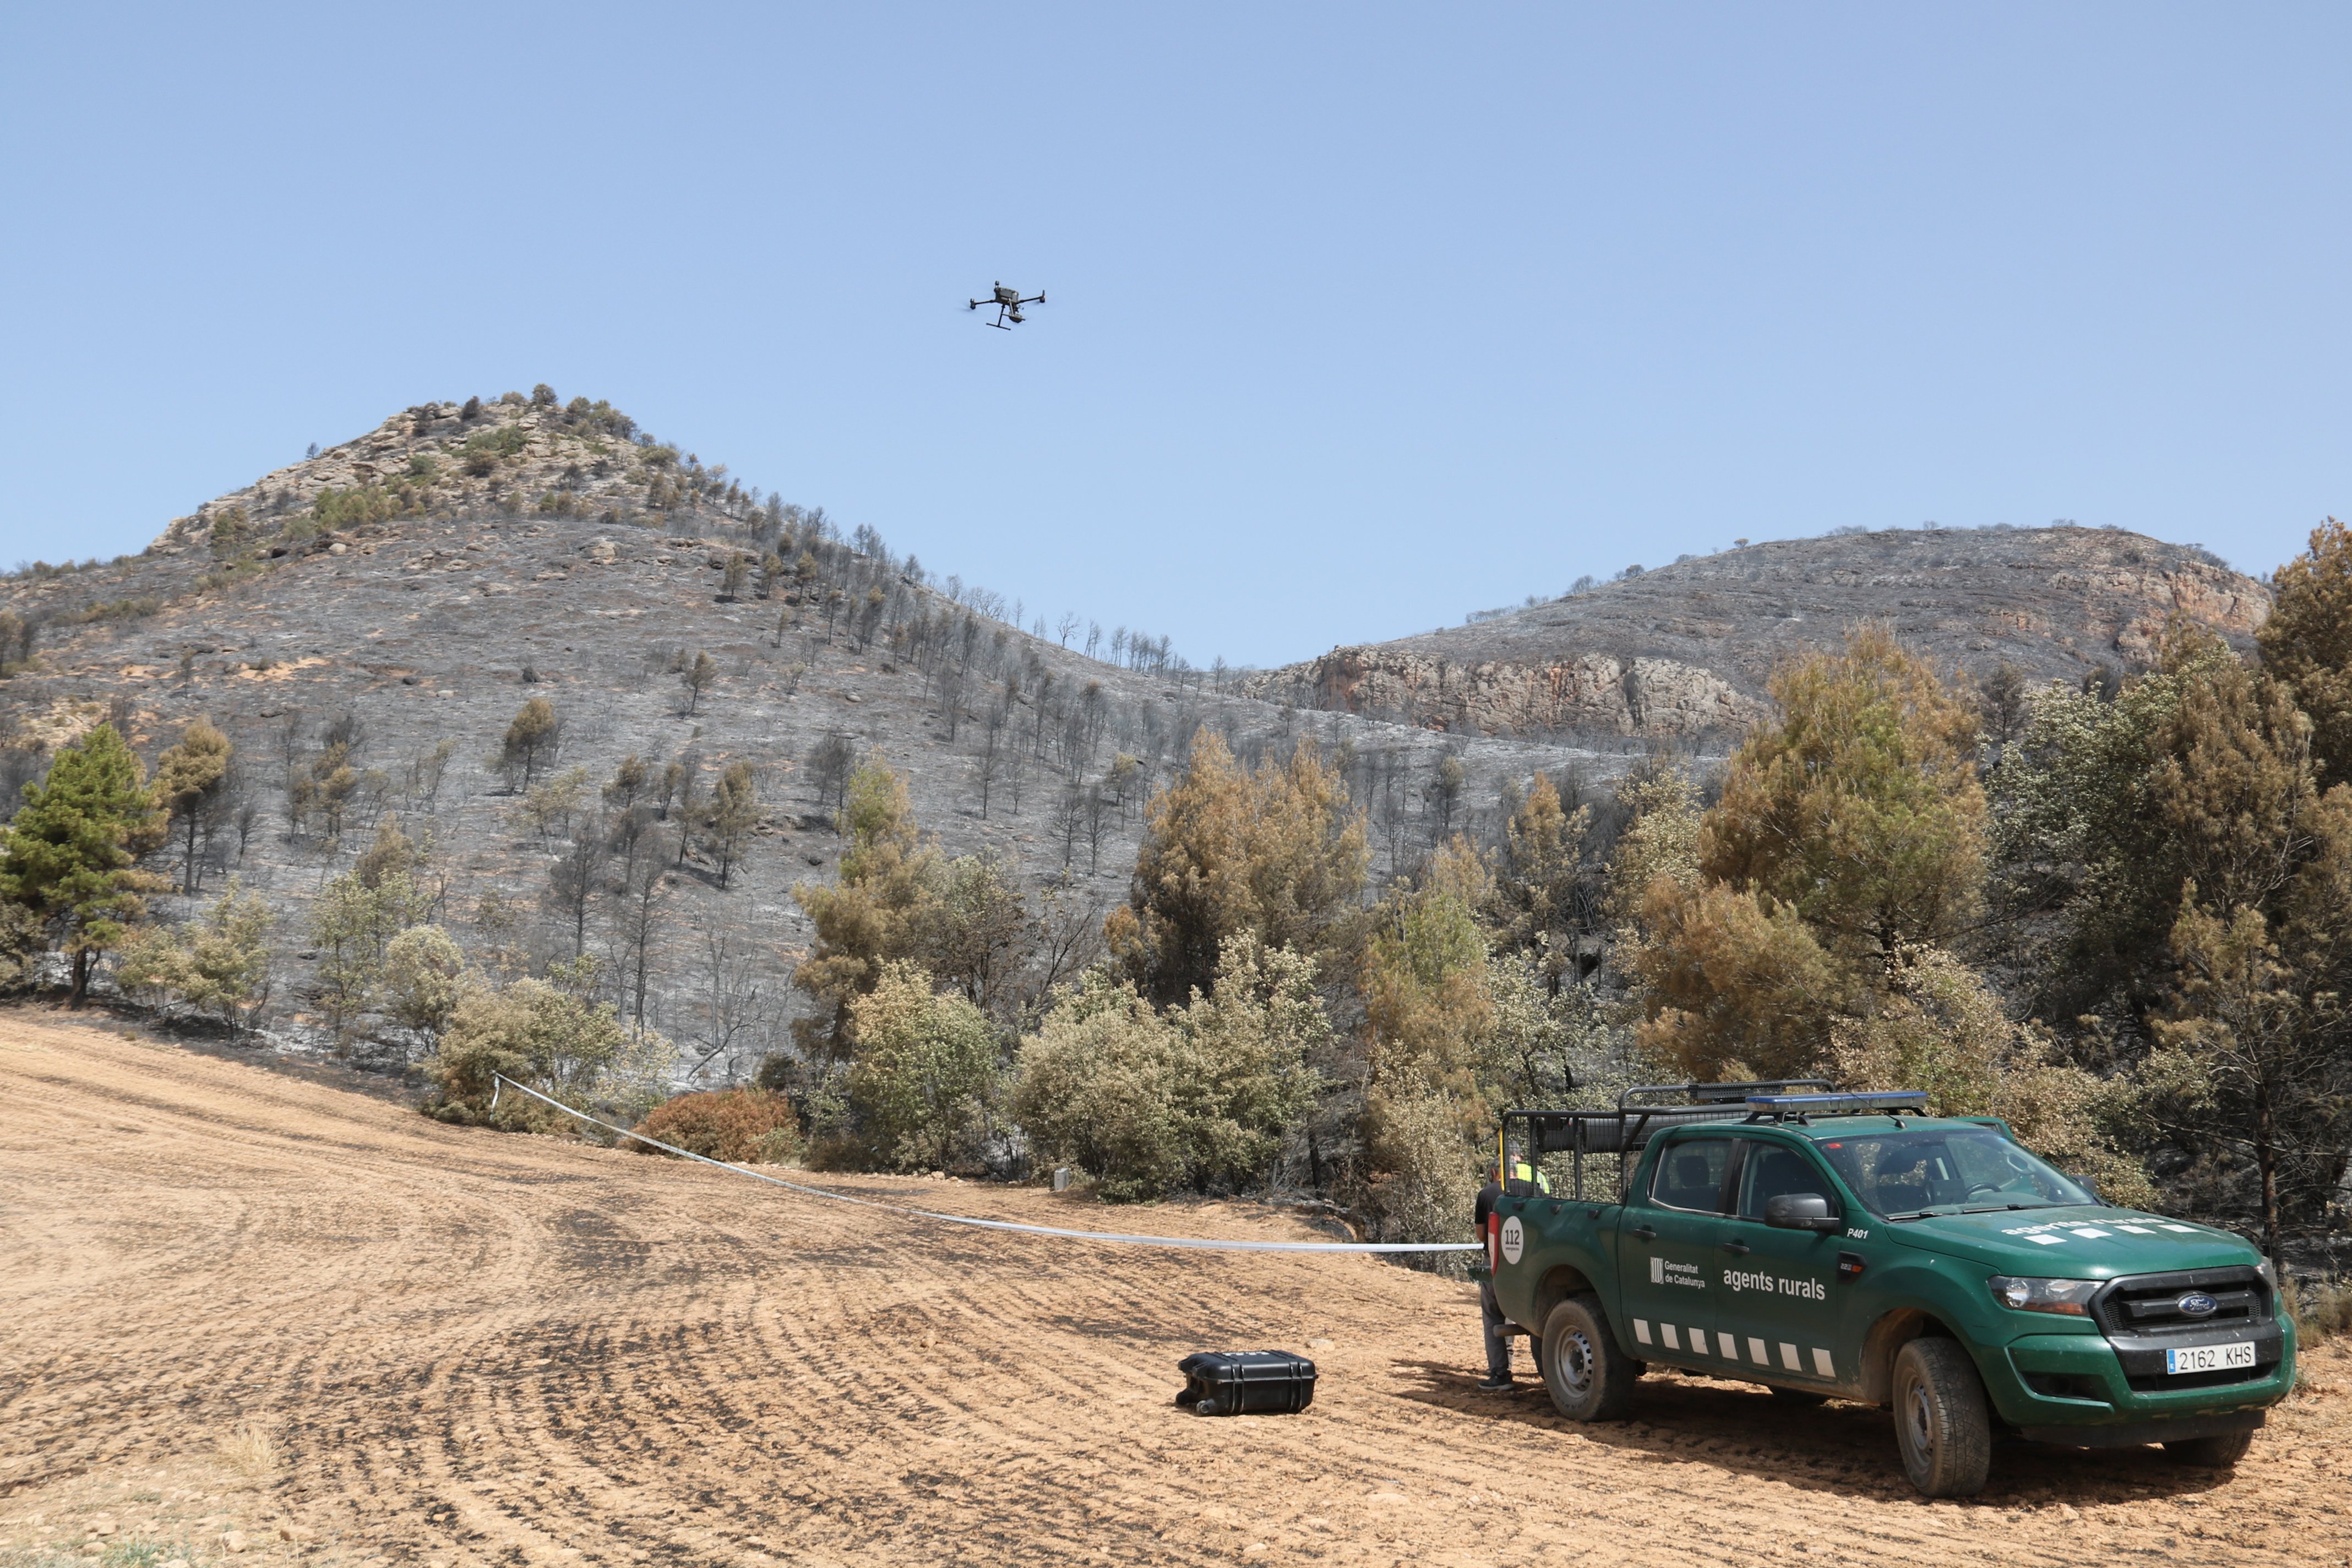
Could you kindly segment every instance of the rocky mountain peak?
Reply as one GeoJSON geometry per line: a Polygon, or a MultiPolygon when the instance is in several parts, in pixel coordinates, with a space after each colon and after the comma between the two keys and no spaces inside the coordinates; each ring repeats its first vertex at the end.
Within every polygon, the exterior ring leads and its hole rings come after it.
{"type": "Polygon", "coordinates": [[[639,523],[684,503],[740,520],[752,509],[749,494],[725,473],[640,434],[634,421],[604,402],[578,397],[562,405],[544,389],[530,397],[511,392],[494,401],[428,402],[403,410],[366,434],[288,465],[171,521],[149,550],[166,556],[215,547],[218,526],[264,532],[312,521],[320,530],[425,513],[583,517],[612,523],[639,523]]]}

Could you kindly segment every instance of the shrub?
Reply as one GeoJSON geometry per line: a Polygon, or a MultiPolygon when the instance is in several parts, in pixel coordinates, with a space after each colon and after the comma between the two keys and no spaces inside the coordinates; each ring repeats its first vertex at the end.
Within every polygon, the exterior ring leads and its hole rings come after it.
{"type": "Polygon", "coordinates": [[[68,625],[83,625],[112,620],[131,620],[142,619],[155,615],[162,608],[162,601],[152,595],[95,603],[60,617],[68,625]]]}
{"type": "Polygon", "coordinates": [[[1110,983],[1095,973],[1078,992],[1063,999],[1020,1051],[1013,1109],[1041,1161],[1068,1162],[1097,1178],[1099,1195],[1112,1202],[1151,1200],[1181,1186],[1185,1174],[1181,1131],[1173,1100],[1174,1032],[1130,986],[1110,983]]]}
{"type": "Polygon", "coordinates": [[[0,679],[15,673],[29,662],[38,635],[39,624],[11,610],[0,610],[0,679]]]}
{"type": "Polygon", "coordinates": [[[635,421],[611,405],[607,401],[598,400],[581,412],[579,405],[586,400],[575,398],[571,407],[582,421],[594,426],[611,434],[625,438],[634,435],[635,430],[635,421]]]}
{"type": "Polygon", "coordinates": [[[495,1077],[501,1076],[570,1104],[610,1102],[638,1110],[651,1100],[653,1081],[674,1059],[675,1048],[657,1033],[633,1034],[620,1023],[611,1005],[596,1005],[540,980],[522,978],[501,991],[471,988],[458,1004],[425,1069],[435,1087],[421,1109],[437,1120],[466,1125],[490,1125],[511,1131],[536,1130],[564,1119],[526,1096],[497,1096],[495,1077]]]}
{"type": "Polygon", "coordinates": [[[340,490],[331,486],[323,489],[314,504],[312,516],[319,529],[329,531],[385,521],[398,514],[401,509],[394,496],[379,486],[363,486],[340,490]]]}
{"type": "Polygon", "coordinates": [[[14,901],[0,901],[0,995],[30,987],[38,980],[40,961],[48,950],[45,923],[34,910],[14,901]]]}
{"type": "Polygon", "coordinates": [[[150,927],[137,931],[124,948],[116,973],[117,984],[162,1010],[179,1005],[219,1017],[233,1033],[252,1027],[267,1006],[271,990],[268,938],[274,921],[267,902],[233,879],[227,891],[204,918],[178,929],[150,927]]]}
{"type": "Polygon", "coordinates": [[[867,1163],[888,1169],[942,1169],[976,1163],[989,1103],[994,1097],[1000,1052],[996,1034],[982,1014],[961,997],[933,995],[931,975],[916,964],[898,961],[886,966],[874,992],[849,1004],[856,1050],[844,1087],[856,1121],[854,1137],[867,1163]]]}
{"type": "Polygon", "coordinates": [[[208,594],[230,587],[236,584],[260,575],[269,568],[264,561],[248,558],[232,561],[199,574],[193,586],[197,594],[208,594]]]}
{"type": "Polygon", "coordinates": [[[1190,1006],[1157,1014],[1132,986],[1093,973],[1076,994],[1066,994],[1020,1052],[1013,1109],[1040,1157],[1074,1163],[1098,1178],[1100,1194],[1111,1201],[1150,1200],[1179,1189],[1233,1190],[1265,1178],[1313,1098],[1316,1083],[1308,1055],[1329,1041],[1330,1029],[1314,989],[1312,963],[1286,950],[1265,951],[1244,935],[1224,943],[1213,998],[1194,993],[1190,1006]]]}
{"type": "Polygon", "coordinates": [[[466,960],[454,940],[439,925],[423,924],[405,927],[386,945],[381,981],[388,1013],[400,1024],[429,1038],[437,1038],[463,997],[466,976],[466,960]]]}
{"type": "MultiPolygon", "coordinates": [[[[732,1163],[782,1163],[801,1152],[798,1119],[788,1096],[766,1089],[744,1088],[719,1091],[693,1092],[678,1095],[654,1108],[634,1130],[639,1133],[705,1157],[732,1163]]],[[[637,1144],[639,1152],[650,1154],[665,1153],[648,1144],[637,1144]]]]}
{"type": "Polygon", "coordinates": [[[2318,1279],[2304,1284],[2289,1279],[2286,1285],[2287,1300],[2302,1342],[2306,1345],[2352,1331],[2352,1283],[2339,1279],[2318,1279]]]}
{"type": "Polygon", "coordinates": [[[405,868],[370,880],[363,868],[330,879],[311,902],[310,936],[319,952],[316,994],[339,1045],[360,1034],[362,1016],[383,1000],[383,961],[388,944],[406,928],[421,923],[431,900],[405,868]]]}
{"type": "Polygon", "coordinates": [[[252,541],[254,531],[246,510],[240,506],[230,506],[215,516],[209,530],[209,548],[215,557],[231,556],[245,549],[252,541]]]}
{"type": "MultiPolygon", "coordinates": [[[[1375,1089],[1368,1100],[1364,1121],[1367,1162],[1380,1173],[1368,1184],[1367,1206],[1371,1213],[1373,1239],[1388,1242],[1445,1242],[1471,1239],[1469,1230],[1478,1183],[1475,1163],[1462,1132],[1462,1107],[1415,1067],[1375,1089]]],[[[1439,1272],[1453,1272],[1444,1265],[1459,1263],[1452,1255],[1440,1255],[1439,1272]]]]}
{"type": "Polygon", "coordinates": [[[468,437],[459,449],[460,460],[467,472],[477,477],[485,477],[495,471],[499,459],[518,456],[527,446],[530,437],[520,425],[509,425],[491,430],[480,431],[468,437]]]}

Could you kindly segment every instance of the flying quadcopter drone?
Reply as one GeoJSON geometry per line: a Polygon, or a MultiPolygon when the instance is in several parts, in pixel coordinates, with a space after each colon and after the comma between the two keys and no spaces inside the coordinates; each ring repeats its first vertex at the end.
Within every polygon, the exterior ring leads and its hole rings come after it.
{"type": "Polygon", "coordinates": [[[1005,330],[1024,321],[1020,306],[1045,302],[1045,293],[1026,298],[1020,296],[1017,288],[1009,287],[998,282],[993,285],[991,299],[969,300],[968,309],[975,310],[985,305],[993,304],[999,312],[996,321],[987,324],[1005,330]]]}

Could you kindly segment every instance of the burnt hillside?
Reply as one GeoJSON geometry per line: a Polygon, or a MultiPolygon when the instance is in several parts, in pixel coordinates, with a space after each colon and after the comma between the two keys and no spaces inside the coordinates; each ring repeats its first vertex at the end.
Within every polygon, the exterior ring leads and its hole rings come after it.
{"type": "Polygon", "coordinates": [[[1790,653],[1840,638],[1857,621],[1882,620],[1946,669],[1980,678],[2006,661],[2034,681],[2078,679],[2102,664],[2121,671],[2147,662],[2168,620],[2177,615],[2206,624],[2244,647],[2270,606],[2267,589],[2199,550],[2119,531],[2058,527],[2025,530],[1894,531],[1765,542],[1676,563],[1475,624],[1383,643],[1339,648],[1311,660],[1244,678],[1241,688],[1254,696],[1471,734],[1730,736],[1763,712],[1766,679],[1790,653]]]}
{"type": "MultiPolygon", "coordinates": [[[[652,1020],[699,1056],[717,1034],[713,997],[755,1017],[725,1051],[751,1060],[780,1036],[790,968],[808,940],[792,885],[831,876],[838,855],[830,800],[846,757],[877,757],[907,775],[920,824],[953,853],[993,850],[1012,860],[1042,917],[1088,929],[1125,890],[1147,801],[1202,724],[1220,731],[1245,762],[1313,738],[1343,752],[1383,865],[1409,862],[1446,829],[1480,826],[1509,779],[1572,766],[1605,778],[1627,752],[1444,735],[1234,695],[1141,638],[1116,667],[1007,624],[996,596],[938,582],[863,530],[845,540],[821,515],[767,498],[636,430],[607,407],[516,403],[425,405],[173,521],[146,552],[100,566],[26,569],[0,581],[0,607],[33,629],[33,651],[0,686],[8,795],[64,742],[112,715],[150,760],[199,716],[225,730],[237,748],[234,789],[206,837],[202,899],[237,874],[279,910],[291,1013],[306,1007],[310,902],[389,816],[432,843],[444,923],[478,951],[569,958],[584,931],[551,889],[568,848],[607,826],[603,789],[630,754],[706,797],[730,763],[750,762],[759,784],[761,818],[739,863],[722,868],[706,846],[692,847],[669,877],[652,1020]],[[564,728],[537,782],[574,775],[569,810],[534,813],[499,756],[504,730],[530,698],[545,697],[564,728]],[[335,801],[296,808],[339,741],[352,773],[335,801]],[[1445,756],[1465,770],[1454,792],[1433,788],[1445,756]],[[698,697],[683,678],[706,655],[713,679],[698,697]]],[[[583,946],[608,958],[613,932],[592,908],[583,946]]]]}

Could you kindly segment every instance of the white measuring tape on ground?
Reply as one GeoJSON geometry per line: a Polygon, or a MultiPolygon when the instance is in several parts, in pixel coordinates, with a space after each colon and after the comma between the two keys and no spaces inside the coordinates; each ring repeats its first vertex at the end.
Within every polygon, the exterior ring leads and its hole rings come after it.
{"type": "Polygon", "coordinates": [[[1097,1242],[1211,1251],[1341,1253],[1435,1253],[1481,1250],[1477,1243],[1444,1244],[1231,1241],[1087,1231],[952,1215],[833,1192],[784,1180],[749,1168],[695,1153],[591,1117],[536,1090],[495,1074],[494,1108],[499,1091],[510,1088],[579,1121],[692,1161],[714,1166],[805,1195],[966,1226],[1097,1242]]]}

